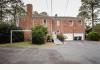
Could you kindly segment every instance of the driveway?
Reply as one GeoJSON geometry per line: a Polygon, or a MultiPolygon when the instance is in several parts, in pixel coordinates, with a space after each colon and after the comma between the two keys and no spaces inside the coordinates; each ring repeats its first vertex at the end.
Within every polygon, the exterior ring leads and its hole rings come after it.
{"type": "Polygon", "coordinates": [[[100,42],[96,42],[84,41],[69,41],[64,44],[62,45],[57,45],[52,47],[46,48],[35,48],[31,47],[25,48],[0,48],[0,63],[3,64],[99,64],[100,62],[100,42]]]}

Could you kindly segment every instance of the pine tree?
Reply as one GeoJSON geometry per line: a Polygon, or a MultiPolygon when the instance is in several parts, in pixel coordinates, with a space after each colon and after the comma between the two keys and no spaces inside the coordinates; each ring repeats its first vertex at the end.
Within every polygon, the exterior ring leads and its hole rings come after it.
{"type": "Polygon", "coordinates": [[[94,19],[97,15],[95,14],[95,12],[94,12],[95,10],[100,9],[100,1],[99,0],[81,0],[82,3],[82,6],[80,7],[80,12],[84,12],[85,11],[85,15],[84,14],[80,14],[80,13],[79,14],[80,16],[85,16],[87,18],[88,15],[91,15],[89,16],[91,19],[92,20],[92,28],[94,28],[94,19]],[[87,16],[86,16],[87,15],[87,16]]]}

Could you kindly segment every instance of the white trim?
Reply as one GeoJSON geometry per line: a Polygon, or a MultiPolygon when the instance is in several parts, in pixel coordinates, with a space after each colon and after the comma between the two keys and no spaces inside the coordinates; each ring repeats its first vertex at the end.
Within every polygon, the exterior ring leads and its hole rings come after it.
{"type": "Polygon", "coordinates": [[[11,45],[12,43],[12,36],[13,32],[26,32],[24,31],[28,32],[31,32],[33,30],[11,30],[10,33],[11,33],[10,40],[11,45]]]}

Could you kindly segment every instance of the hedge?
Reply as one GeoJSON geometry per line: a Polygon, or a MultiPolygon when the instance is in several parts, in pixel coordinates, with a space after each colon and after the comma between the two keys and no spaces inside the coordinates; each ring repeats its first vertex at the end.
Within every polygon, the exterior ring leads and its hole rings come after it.
{"type": "Polygon", "coordinates": [[[87,40],[95,41],[99,41],[100,39],[100,34],[97,32],[93,32],[95,31],[91,32],[87,35],[87,40]]]}
{"type": "MultiPolygon", "coordinates": [[[[13,30],[21,30],[21,28],[17,27],[14,25],[10,25],[5,23],[1,23],[0,26],[0,41],[1,45],[3,43],[10,43],[10,34],[11,36],[10,31],[13,30]]],[[[13,41],[14,42],[19,42],[24,41],[24,36],[23,32],[13,32],[13,37],[12,35],[13,41]]]]}

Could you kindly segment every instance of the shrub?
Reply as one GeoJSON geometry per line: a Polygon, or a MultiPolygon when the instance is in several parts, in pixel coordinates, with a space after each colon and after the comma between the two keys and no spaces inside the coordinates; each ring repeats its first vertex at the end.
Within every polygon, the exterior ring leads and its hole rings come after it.
{"type": "Polygon", "coordinates": [[[32,43],[35,44],[44,44],[46,41],[47,29],[46,27],[45,29],[45,27],[41,25],[38,25],[32,28],[32,43]]]}
{"type": "MultiPolygon", "coordinates": [[[[0,26],[0,43],[10,43],[10,31],[13,30],[20,30],[20,28],[15,26],[16,25],[10,25],[5,23],[1,23],[0,26]]],[[[13,41],[14,42],[19,42],[24,41],[24,36],[23,32],[13,32],[13,37],[12,35],[13,41]]]]}
{"type": "Polygon", "coordinates": [[[52,35],[47,35],[47,42],[52,42],[52,35]]]}
{"type": "Polygon", "coordinates": [[[100,33],[100,24],[96,24],[95,28],[94,26],[94,31],[100,33]]]}
{"type": "Polygon", "coordinates": [[[58,36],[57,34],[57,38],[61,41],[63,42],[64,40],[65,39],[63,34],[59,34],[58,36]]]}
{"type": "Polygon", "coordinates": [[[87,39],[93,41],[99,41],[100,39],[100,34],[96,32],[91,32],[87,35],[87,39]]]}

